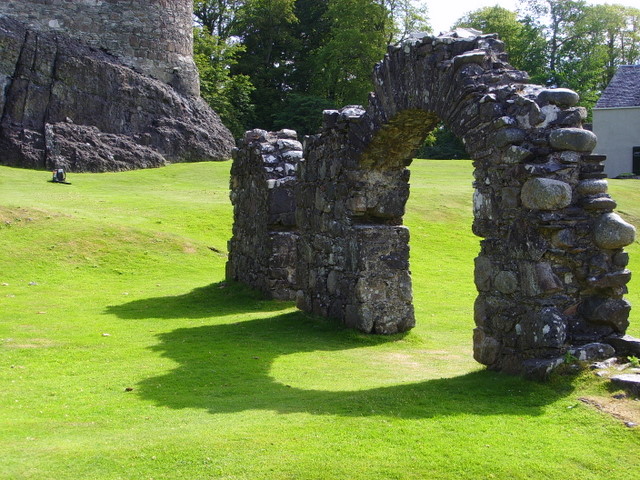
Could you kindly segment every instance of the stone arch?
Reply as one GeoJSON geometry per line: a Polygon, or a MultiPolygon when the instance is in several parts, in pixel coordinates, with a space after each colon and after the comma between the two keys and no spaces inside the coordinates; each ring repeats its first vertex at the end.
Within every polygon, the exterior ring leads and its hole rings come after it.
{"type": "Polygon", "coordinates": [[[576,105],[579,99],[575,92],[527,84],[528,75],[508,65],[502,42],[494,35],[464,36],[464,31],[441,37],[415,36],[400,46],[392,46],[374,71],[375,90],[366,109],[357,105],[325,112],[322,133],[305,139],[304,160],[300,162],[296,187],[297,305],[305,311],[341,319],[348,326],[366,332],[387,334],[409,330],[415,324],[409,269],[409,231],[401,224],[409,191],[407,167],[417,147],[440,119],[463,141],[474,162],[474,233],[482,238],[474,276],[479,295],[475,303],[474,358],[495,370],[542,375],[558,364],[568,350],[577,356],[614,353],[605,342],[625,334],[630,306],[623,298],[630,275],[623,247],[633,242],[635,229],[612,212],[615,203],[608,194],[602,163],[604,157],[590,154],[596,143],[595,135],[581,127],[587,111],[576,105]]]}

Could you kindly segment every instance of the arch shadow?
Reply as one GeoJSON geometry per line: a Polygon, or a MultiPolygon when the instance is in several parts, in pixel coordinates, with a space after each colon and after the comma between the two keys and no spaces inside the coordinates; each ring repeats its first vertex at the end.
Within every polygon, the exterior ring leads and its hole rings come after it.
{"type": "Polygon", "coordinates": [[[194,289],[188,293],[180,295],[148,298],[134,301],[119,305],[106,306],[105,313],[115,315],[122,319],[131,320],[153,318],[167,319],[178,318],[198,319],[202,318],[219,317],[234,314],[257,312],[275,312],[290,308],[293,304],[286,302],[280,302],[267,298],[267,296],[240,283],[230,281],[228,282],[219,282],[194,289]]]}
{"type": "MultiPolygon", "coordinates": [[[[271,373],[274,362],[284,356],[303,352],[340,351],[377,346],[404,336],[368,336],[347,330],[342,326],[299,311],[230,324],[180,328],[157,336],[159,343],[150,350],[179,363],[175,369],[163,375],[148,378],[139,382],[135,391],[141,398],[152,402],[157,406],[175,409],[194,408],[206,410],[212,414],[225,414],[257,409],[282,413],[307,413],[315,415],[362,416],[382,416],[402,418],[425,418],[460,415],[507,415],[536,416],[542,414],[546,405],[569,393],[556,391],[550,386],[488,371],[477,371],[454,377],[361,390],[338,391],[310,390],[279,382],[271,373]]],[[[130,306],[125,304],[115,311],[124,312],[123,318],[132,319],[130,306]]],[[[313,374],[322,375],[323,371],[319,370],[313,374]]]]}

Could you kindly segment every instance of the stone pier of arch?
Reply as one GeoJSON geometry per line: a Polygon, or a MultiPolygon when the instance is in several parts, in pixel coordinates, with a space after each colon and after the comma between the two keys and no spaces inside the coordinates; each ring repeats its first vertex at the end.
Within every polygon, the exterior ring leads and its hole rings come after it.
{"type": "Polygon", "coordinates": [[[630,305],[624,298],[630,275],[625,247],[634,241],[636,230],[613,211],[617,205],[607,192],[602,156],[594,154],[596,136],[581,126],[587,114],[575,92],[529,84],[527,74],[508,65],[503,43],[494,35],[466,35],[461,32],[439,37],[418,34],[399,46],[393,46],[374,70],[375,89],[366,108],[352,105],[336,111],[325,111],[322,132],[298,142],[293,132],[248,131],[235,153],[231,184],[235,223],[227,272],[227,278],[244,282],[276,298],[295,299],[300,310],[341,320],[345,325],[367,333],[388,334],[407,331],[415,325],[409,264],[409,230],[401,224],[409,191],[409,163],[428,133],[441,121],[462,139],[474,164],[473,232],[481,238],[474,277],[478,293],[475,303],[474,358],[491,369],[541,378],[562,362],[567,353],[584,360],[610,356],[624,351],[630,305]]]}

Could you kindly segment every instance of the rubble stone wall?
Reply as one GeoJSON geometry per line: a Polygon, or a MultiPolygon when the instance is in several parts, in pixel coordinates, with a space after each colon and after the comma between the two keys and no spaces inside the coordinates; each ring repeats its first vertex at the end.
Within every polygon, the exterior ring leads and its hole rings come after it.
{"type": "Polygon", "coordinates": [[[591,154],[597,142],[594,134],[581,127],[586,115],[575,92],[564,89],[548,89],[528,83],[528,75],[509,66],[502,42],[494,35],[470,35],[463,31],[439,37],[418,34],[399,46],[392,46],[374,72],[375,89],[366,108],[352,106],[325,112],[322,132],[305,140],[304,159],[300,165],[296,189],[298,242],[297,268],[298,308],[342,320],[345,324],[365,332],[392,333],[408,330],[415,324],[409,267],[409,233],[401,223],[409,190],[409,172],[407,168],[417,147],[441,119],[463,142],[474,163],[473,232],[482,239],[474,270],[478,296],[475,303],[474,358],[492,369],[541,377],[560,363],[567,352],[579,358],[613,353],[610,346],[627,330],[630,305],[623,297],[630,277],[624,247],[634,241],[636,229],[612,211],[617,205],[607,192],[602,156],[591,154]]]}
{"type": "Polygon", "coordinates": [[[0,4],[0,13],[17,18],[38,31],[57,31],[65,33],[91,46],[104,50],[117,56],[127,65],[171,85],[182,93],[199,95],[199,83],[197,71],[192,56],[193,45],[192,22],[193,0],[3,0],[0,4]]]}
{"type": "Polygon", "coordinates": [[[295,198],[294,189],[297,171],[302,155],[302,145],[297,139],[296,131],[287,130],[271,133],[261,130],[247,131],[239,146],[233,153],[233,163],[231,171],[231,200],[234,207],[234,217],[233,236],[228,245],[227,279],[243,282],[277,299],[294,300],[297,291],[296,272],[296,251],[298,238],[295,215],[295,198]]]}

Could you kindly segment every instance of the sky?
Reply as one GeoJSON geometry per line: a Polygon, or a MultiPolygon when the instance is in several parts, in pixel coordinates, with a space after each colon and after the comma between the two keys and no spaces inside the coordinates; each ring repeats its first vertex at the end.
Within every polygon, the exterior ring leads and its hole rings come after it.
{"type": "MultiPolygon", "coordinates": [[[[518,4],[518,0],[423,0],[423,3],[427,5],[429,13],[430,21],[434,33],[437,34],[443,31],[448,31],[451,25],[456,22],[459,18],[468,12],[489,6],[499,5],[510,10],[517,10],[518,4]]],[[[640,0],[586,0],[590,4],[618,4],[640,8],[640,0]]]]}

